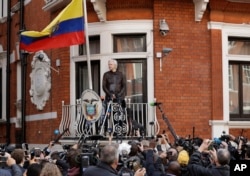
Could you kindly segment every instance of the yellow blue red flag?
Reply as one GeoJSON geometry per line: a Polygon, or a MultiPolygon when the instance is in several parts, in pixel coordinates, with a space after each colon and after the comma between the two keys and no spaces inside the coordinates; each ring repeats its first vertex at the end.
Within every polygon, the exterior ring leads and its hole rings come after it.
{"type": "Polygon", "coordinates": [[[36,31],[25,31],[21,33],[20,40],[20,49],[30,52],[35,52],[39,50],[43,50],[56,48],[65,47],[72,45],[80,44],[85,43],[84,25],[83,10],[83,4],[82,0],[72,0],[72,2],[64,8],[54,20],[46,27],[40,32],[36,31]]]}

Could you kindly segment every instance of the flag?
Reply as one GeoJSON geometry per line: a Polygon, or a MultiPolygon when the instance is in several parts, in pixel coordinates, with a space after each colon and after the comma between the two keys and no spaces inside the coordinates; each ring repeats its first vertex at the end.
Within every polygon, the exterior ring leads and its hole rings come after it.
{"type": "Polygon", "coordinates": [[[40,32],[36,31],[25,31],[21,33],[20,38],[20,49],[30,52],[35,52],[41,50],[51,49],[55,48],[66,47],[72,45],[80,44],[85,43],[84,30],[83,7],[82,0],[72,0],[72,2],[66,6],[52,22],[40,32]]]}

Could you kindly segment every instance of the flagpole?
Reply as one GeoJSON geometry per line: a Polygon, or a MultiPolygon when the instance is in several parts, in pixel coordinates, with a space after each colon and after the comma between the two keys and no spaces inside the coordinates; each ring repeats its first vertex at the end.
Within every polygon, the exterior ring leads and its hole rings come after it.
{"type": "Polygon", "coordinates": [[[92,86],[92,80],[91,67],[90,56],[89,43],[88,28],[87,11],[86,4],[86,0],[83,0],[84,12],[84,21],[85,19],[84,23],[85,29],[84,28],[85,33],[85,37],[86,43],[85,43],[86,45],[87,59],[88,76],[89,82],[89,89],[93,89],[92,86]]]}

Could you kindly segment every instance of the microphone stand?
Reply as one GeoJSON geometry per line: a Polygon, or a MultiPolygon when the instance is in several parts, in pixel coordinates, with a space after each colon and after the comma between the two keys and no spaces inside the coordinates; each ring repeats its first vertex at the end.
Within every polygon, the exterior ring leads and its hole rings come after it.
{"type": "Polygon", "coordinates": [[[176,143],[179,139],[179,138],[176,134],[169,120],[163,111],[160,105],[160,103],[159,103],[157,104],[156,105],[160,111],[162,115],[163,120],[164,120],[168,127],[171,133],[175,140],[176,143]]]}

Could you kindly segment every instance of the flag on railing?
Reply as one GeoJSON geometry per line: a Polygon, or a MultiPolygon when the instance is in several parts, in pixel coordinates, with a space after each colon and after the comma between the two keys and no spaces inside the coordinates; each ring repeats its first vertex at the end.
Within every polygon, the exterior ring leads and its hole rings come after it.
{"type": "Polygon", "coordinates": [[[56,18],[45,28],[41,32],[35,31],[25,31],[21,33],[20,40],[20,49],[30,52],[35,52],[39,50],[43,50],[56,48],[65,47],[72,45],[80,44],[85,43],[84,29],[83,8],[83,0],[72,0],[72,2],[62,10],[56,18]]]}

